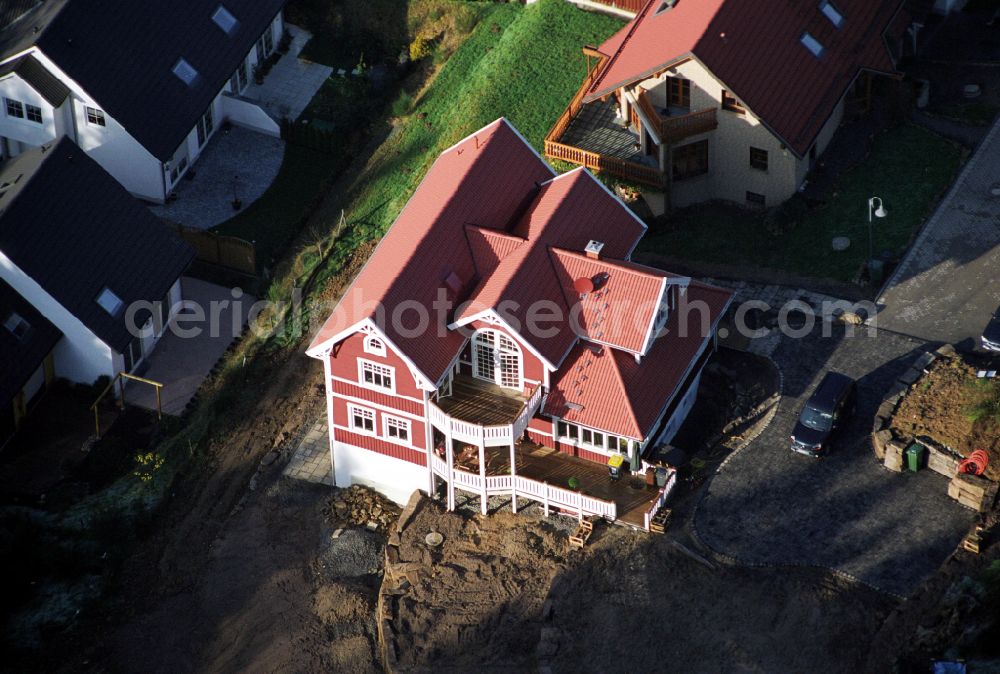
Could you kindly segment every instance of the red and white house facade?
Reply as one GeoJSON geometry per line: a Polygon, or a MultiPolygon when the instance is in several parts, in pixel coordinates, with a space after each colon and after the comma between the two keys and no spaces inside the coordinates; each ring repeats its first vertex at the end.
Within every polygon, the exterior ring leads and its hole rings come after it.
{"type": "Polygon", "coordinates": [[[715,347],[715,331],[732,298],[729,292],[629,261],[646,226],[584,168],[557,176],[506,120],[498,120],[442,153],[306,352],[324,363],[330,444],[337,486],[365,483],[402,502],[416,489],[433,490],[443,481],[453,508],[455,488],[484,494],[513,493],[541,500],[577,499],[568,505],[583,514],[615,515],[599,503],[558,490],[548,493],[515,475],[486,476],[483,452],[508,447],[513,466],[515,448],[525,442],[604,464],[617,453],[638,469],[646,449],[673,436],[694,401],[702,369],[715,347]],[[470,385],[497,392],[496,410],[488,402],[478,418],[460,398],[470,385]],[[455,469],[459,447],[478,449],[480,476],[455,469]]]}

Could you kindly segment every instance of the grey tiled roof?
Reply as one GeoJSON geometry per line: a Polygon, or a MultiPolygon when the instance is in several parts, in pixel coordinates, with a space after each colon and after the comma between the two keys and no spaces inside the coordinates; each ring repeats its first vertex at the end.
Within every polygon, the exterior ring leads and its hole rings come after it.
{"type": "Polygon", "coordinates": [[[44,146],[18,156],[0,168],[0,250],[105,343],[120,353],[131,340],[123,313],[113,317],[95,302],[104,287],[110,288],[126,305],[139,300],[160,301],[195,256],[193,250],[67,137],[52,146],[44,146]]]}
{"type": "Polygon", "coordinates": [[[61,336],[61,332],[47,320],[26,300],[4,281],[0,279],[0,405],[8,405],[13,398],[24,386],[54,347],[61,336]],[[30,326],[24,336],[19,338],[3,327],[12,312],[16,312],[30,326]]]}
{"type": "Polygon", "coordinates": [[[220,0],[47,0],[0,33],[0,59],[35,44],[154,156],[167,162],[256,41],[285,4],[285,0],[224,0],[223,4],[239,21],[232,34],[227,34],[210,19],[220,4],[220,0]],[[185,59],[200,74],[192,87],[185,84],[171,72],[180,57],[185,59]]]}

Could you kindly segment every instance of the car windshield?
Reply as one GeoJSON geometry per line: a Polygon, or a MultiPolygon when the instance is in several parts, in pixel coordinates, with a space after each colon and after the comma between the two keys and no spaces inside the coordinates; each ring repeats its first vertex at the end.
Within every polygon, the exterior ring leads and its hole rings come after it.
{"type": "Polygon", "coordinates": [[[802,412],[800,416],[800,422],[808,428],[820,431],[825,431],[831,428],[833,418],[831,414],[806,407],[802,412]]]}

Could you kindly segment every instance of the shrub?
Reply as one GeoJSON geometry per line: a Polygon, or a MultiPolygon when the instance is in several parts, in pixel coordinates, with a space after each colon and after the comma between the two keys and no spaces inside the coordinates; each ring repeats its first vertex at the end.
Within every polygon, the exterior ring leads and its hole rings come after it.
{"type": "Polygon", "coordinates": [[[574,490],[579,489],[580,485],[578,478],[573,476],[568,479],[567,485],[568,483],[569,488],[574,490]]]}
{"type": "Polygon", "coordinates": [[[423,36],[418,36],[410,43],[409,50],[410,61],[417,61],[426,58],[432,54],[434,50],[434,43],[433,39],[423,36]]]}

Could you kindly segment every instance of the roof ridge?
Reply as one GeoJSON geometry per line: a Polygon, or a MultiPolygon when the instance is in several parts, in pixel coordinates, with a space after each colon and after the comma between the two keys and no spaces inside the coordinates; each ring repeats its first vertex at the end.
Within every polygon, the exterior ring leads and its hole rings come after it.
{"type": "Polygon", "coordinates": [[[627,271],[650,278],[658,280],[666,279],[675,276],[665,271],[658,272],[655,268],[616,258],[601,257],[597,258],[592,258],[583,252],[567,249],[556,246],[549,246],[550,249],[558,254],[565,254],[583,260],[594,263],[602,263],[612,266],[619,267],[625,271],[627,271]],[[643,267],[640,269],[634,267],[643,267]]]}
{"type": "Polygon", "coordinates": [[[647,14],[647,12],[654,2],[659,0],[647,0],[647,3],[633,19],[628,31],[622,40],[614,54],[609,56],[607,62],[605,63],[601,73],[594,81],[591,87],[591,92],[599,80],[603,80],[604,75],[617,60],[626,45],[633,36],[638,27],[647,14]]]}

